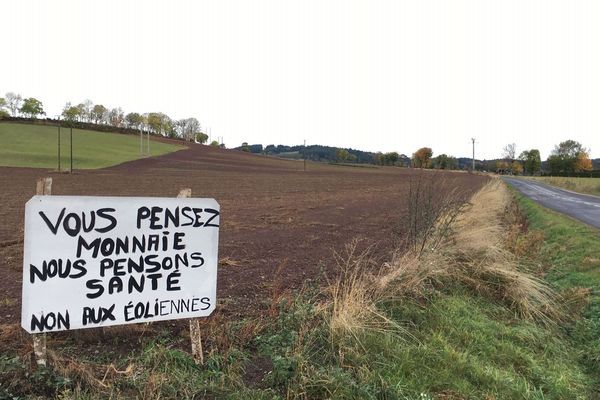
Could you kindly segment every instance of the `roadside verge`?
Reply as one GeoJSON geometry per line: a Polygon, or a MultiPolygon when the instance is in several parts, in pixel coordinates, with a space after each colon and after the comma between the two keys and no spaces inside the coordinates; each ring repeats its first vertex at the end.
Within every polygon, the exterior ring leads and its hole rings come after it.
{"type": "MultiPolygon", "coordinates": [[[[568,334],[577,348],[580,355],[580,361],[586,368],[590,377],[595,377],[593,384],[596,396],[600,396],[600,231],[589,226],[546,208],[515,192],[515,197],[527,222],[529,231],[543,232],[544,240],[540,250],[540,262],[547,271],[545,278],[562,292],[571,295],[578,293],[584,307],[580,310],[574,309],[575,315],[580,311],[581,316],[574,325],[567,327],[568,334]]],[[[575,304],[564,304],[568,307],[575,304]]]]}

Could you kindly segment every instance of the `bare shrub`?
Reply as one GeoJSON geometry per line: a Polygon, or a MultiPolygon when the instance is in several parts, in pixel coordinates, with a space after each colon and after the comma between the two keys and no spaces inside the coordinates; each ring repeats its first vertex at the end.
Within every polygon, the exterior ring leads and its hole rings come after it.
{"type": "Polygon", "coordinates": [[[399,236],[404,247],[421,254],[427,245],[430,249],[435,249],[448,237],[452,224],[459,214],[466,202],[466,194],[450,187],[452,183],[443,179],[437,174],[428,174],[420,173],[418,177],[410,182],[408,191],[406,195],[406,202],[408,207],[406,216],[400,222],[400,227],[394,232],[399,236]],[[404,237],[400,236],[405,231],[404,237]]]}

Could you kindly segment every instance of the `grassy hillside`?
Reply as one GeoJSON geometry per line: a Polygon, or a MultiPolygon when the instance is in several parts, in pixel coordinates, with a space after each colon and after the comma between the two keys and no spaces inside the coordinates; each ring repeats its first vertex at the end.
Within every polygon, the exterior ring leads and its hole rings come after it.
{"type": "MultiPolygon", "coordinates": [[[[50,126],[31,125],[8,123],[0,123],[0,166],[31,167],[57,169],[57,128],[50,126]]],[[[107,167],[140,158],[140,148],[139,137],[131,135],[115,134],[85,130],[73,129],[73,161],[75,169],[90,169],[107,167]]],[[[63,169],[69,165],[70,159],[70,130],[64,127],[61,131],[61,164],[63,169]]],[[[150,142],[151,155],[156,156],[179,150],[184,147],[152,141],[150,142]]]]}

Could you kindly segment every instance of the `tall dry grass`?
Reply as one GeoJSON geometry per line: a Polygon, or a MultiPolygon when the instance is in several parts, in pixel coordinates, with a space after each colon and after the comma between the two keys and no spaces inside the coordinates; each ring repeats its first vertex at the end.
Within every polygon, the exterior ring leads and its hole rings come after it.
{"type": "Polygon", "coordinates": [[[379,309],[378,304],[391,295],[381,283],[385,278],[383,271],[374,261],[370,253],[370,249],[359,251],[359,241],[355,240],[347,245],[343,254],[336,253],[335,257],[340,270],[340,274],[333,284],[327,289],[326,304],[323,308],[326,312],[328,319],[331,336],[333,340],[339,339],[348,336],[352,337],[357,343],[361,344],[361,335],[366,331],[385,331],[396,330],[405,331],[403,328],[389,318],[379,309]]]}
{"type": "Polygon", "coordinates": [[[554,186],[581,193],[596,195],[596,196],[600,195],[600,178],[564,177],[527,177],[526,179],[534,180],[554,186]]]}
{"type": "Polygon", "coordinates": [[[457,196],[454,192],[444,204],[454,205],[437,207],[440,215],[428,215],[429,220],[444,225],[427,229],[428,236],[424,238],[424,242],[395,253],[390,261],[381,265],[374,263],[368,251],[358,252],[356,242],[351,243],[344,254],[337,257],[338,264],[342,272],[328,290],[329,307],[325,307],[332,338],[350,336],[360,341],[361,333],[374,330],[403,329],[387,317],[380,306],[385,301],[404,298],[426,298],[432,291],[441,290],[448,285],[462,285],[475,293],[504,303],[511,307],[523,317],[547,324],[553,324],[564,317],[558,296],[545,282],[520,267],[518,257],[506,248],[506,235],[510,228],[506,223],[506,214],[512,203],[512,198],[505,185],[498,179],[493,179],[474,195],[468,203],[456,202],[457,196]]]}

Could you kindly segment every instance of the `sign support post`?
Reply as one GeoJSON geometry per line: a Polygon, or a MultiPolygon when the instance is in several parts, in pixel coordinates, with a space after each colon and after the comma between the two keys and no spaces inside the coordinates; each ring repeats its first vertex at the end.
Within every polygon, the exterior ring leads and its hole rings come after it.
{"type": "MultiPolygon", "coordinates": [[[[191,348],[193,357],[196,364],[203,365],[203,351],[201,335],[200,322],[200,318],[191,318],[189,322],[190,324],[190,330],[191,348]]],[[[192,193],[191,188],[187,188],[181,190],[177,196],[179,198],[191,198],[192,193]]]]}
{"type": "MultiPolygon", "coordinates": [[[[37,365],[44,367],[47,365],[47,340],[46,333],[42,333],[38,334],[32,334],[34,353],[37,365]]],[[[38,179],[36,187],[36,195],[51,195],[52,178],[48,177],[38,179]]]]}

